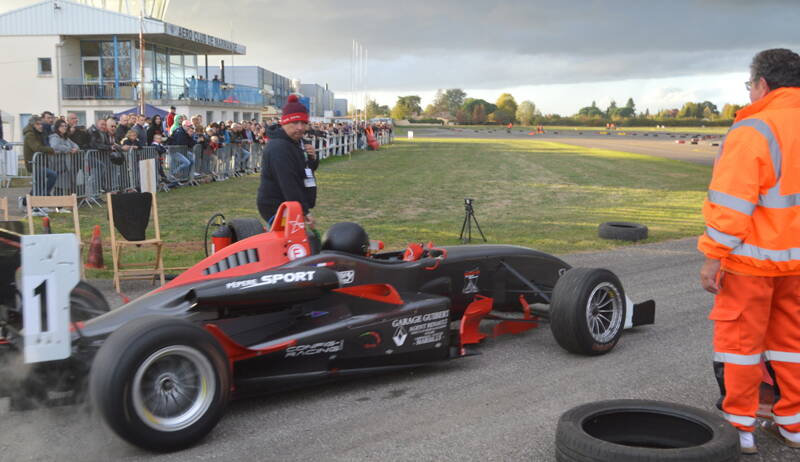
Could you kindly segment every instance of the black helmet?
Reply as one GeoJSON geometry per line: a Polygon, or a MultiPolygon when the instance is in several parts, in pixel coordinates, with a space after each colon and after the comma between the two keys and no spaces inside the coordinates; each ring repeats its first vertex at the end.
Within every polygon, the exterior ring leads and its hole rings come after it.
{"type": "Polygon", "coordinates": [[[358,224],[351,222],[341,222],[333,225],[327,230],[323,236],[322,243],[322,250],[334,250],[359,255],[367,255],[369,248],[369,237],[365,230],[358,224]]]}

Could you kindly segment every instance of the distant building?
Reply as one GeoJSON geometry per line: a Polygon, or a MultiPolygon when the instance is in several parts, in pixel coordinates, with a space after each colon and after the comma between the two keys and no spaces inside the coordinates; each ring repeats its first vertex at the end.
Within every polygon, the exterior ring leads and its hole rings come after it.
{"type": "Polygon", "coordinates": [[[232,119],[237,120],[258,117],[269,98],[265,99],[264,84],[271,82],[283,98],[285,77],[276,85],[274,77],[265,78],[254,85],[237,84],[229,88],[207,82],[198,83],[197,77],[204,74],[208,55],[245,55],[245,46],[148,17],[143,22],[145,44],[144,63],[144,84],[140,85],[139,17],[65,0],[47,0],[0,15],[0,47],[3,51],[3,65],[0,70],[1,108],[6,138],[21,140],[21,131],[31,114],[49,110],[57,114],[76,113],[83,124],[89,125],[100,118],[138,106],[140,92],[144,90],[147,103],[165,110],[175,104],[179,113],[204,115],[206,120],[232,119]]]}
{"type": "Polygon", "coordinates": [[[334,101],[334,116],[339,117],[347,116],[348,112],[348,103],[347,99],[340,98],[336,98],[334,101]]]}
{"type": "MultiPolygon", "coordinates": [[[[267,112],[279,112],[282,107],[286,104],[286,100],[289,94],[293,93],[292,83],[292,79],[263,68],[259,66],[226,66],[224,68],[224,80],[228,83],[236,85],[244,85],[261,89],[264,99],[264,106],[271,106],[267,112]]],[[[222,68],[218,66],[208,66],[208,78],[212,79],[216,75],[222,78],[222,68]]],[[[206,70],[201,69],[201,73],[206,70]]]]}
{"type": "Polygon", "coordinates": [[[327,87],[323,87],[317,84],[300,84],[300,93],[309,98],[310,100],[309,115],[313,117],[332,117],[334,114],[334,92],[329,90],[327,87]]]}

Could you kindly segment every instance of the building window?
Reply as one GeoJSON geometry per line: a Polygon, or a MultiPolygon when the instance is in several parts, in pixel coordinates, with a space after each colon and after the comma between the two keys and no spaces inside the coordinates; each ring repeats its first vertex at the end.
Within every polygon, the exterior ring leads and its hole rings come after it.
{"type": "Polygon", "coordinates": [[[213,122],[214,121],[213,116],[214,118],[214,111],[206,111],[206,123],[209,124],[213,122]]]}
{"type": "Polygon", "coordinates": [[[95,123],[100,120],[109,118],[110,117],[114,115],[113,111],[101,110],[98,110],[94,111],[94,117],[95,123]]]}
{"type": "Polygon", "coordinates": [[[38,75],[52,75],[52,59],[48,57],[49,58],[38,58],[38,75]]]}
{"type": "Polygon", "coordinates": [[[233,114],[233,121],[236,122],[240,122],[241,120],[239,117],[240,113],[238,111],[234,111],[233,114]]]}
{"type": "Polygon", "coordinates": [[[252,117],[252,113],[250,112],[243,112],[243,116],[242,121],[250,121],[250,120],[252,117]]]}
{"type": "Polygon", "coordinates": [[[24,129],[28,124],[32,115],[33,114],[27,113],[23,113],[21,114],[20,115],[20,119],[21,127],[24,129]]]}
{"type": "Polygon", "coordinates": [[[68,113],[72,113],[76,115],[78,118],[78,125],[82,126],[86,126],[87,124],[86,115],[86,111],[68,111],[68,113]]]}

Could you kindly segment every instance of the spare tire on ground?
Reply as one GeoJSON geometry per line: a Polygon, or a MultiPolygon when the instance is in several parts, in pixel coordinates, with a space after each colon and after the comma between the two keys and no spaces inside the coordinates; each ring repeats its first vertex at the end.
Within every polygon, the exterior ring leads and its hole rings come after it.
{"type": "Polygon", "coordinates": [[[611,400],[584,404],[565,412],[558,421],[556,433],[556,460],[560,462],[610,461],[621,462],[642,461],[709,462],[735,461],[740,459],[739,437],[736,429],[716,414],[703,410],[675,403],[646,400],[611,400]]]}
{"type": "Polygon", "coordinates": [[[648,238],[648,230],[647,226],[641,224],[629,222],[604,222],[599,225],[598,232],[599,237],[606,239],[610,239],[632,241],[636,241],[648,238]]]}

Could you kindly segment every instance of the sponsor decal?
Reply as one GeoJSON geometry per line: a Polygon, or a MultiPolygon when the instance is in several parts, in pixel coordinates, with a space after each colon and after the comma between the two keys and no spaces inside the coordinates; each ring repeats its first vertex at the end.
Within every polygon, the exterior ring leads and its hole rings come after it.
{"type": "Polygon", "coordinates": [[[426,322],[436,320],[445,319],[445,318],[449,319],[449,310],[444,310],[436,312],[430,313],[422,315],[417,315],[415,316],[397,319],[392,321],[392,327],[407,326],[407,325],[418,324],[422,322],[426,322]]]}
{"type": "Polygon", "coordinates": [[[282,281],[288,283],[314,281],[315,270],[309,271],[302,271],[290,273],[271,274],[262,276],[261,278],[228,282],[225,286],[226,289],[238,289],[236,288],[247,289],[267,285],[271,285],[282,281]]]}
{"type": "Polygon", "coordinates": [[[343,350],[344,340],[332,340],[328,341],[292,346],[286,349],[285,357],[298,357],[311,356],[326,353],[335,353],[343,350]]]}
{"type": "Polygon", "coordinates": [[[345,285],[353,283],[355,276],[355,270],[348,270],[346,271],[337,271],[336,273],[338,278],[341,285],[345,285]]]}
{"type": "Polygon", "coordinates": [[[300,258],[302,258],[308,255],[306,248],[301,244],[293,244],[288,247],[287,251],[287,255],[290,260],[294,260],[300,258]]]}
{"type": "Polygon", "coordinates": [[[468,294],[479,293],[478,283],[480,272],[479,267],[464,273],[464,287],[461,293],[468,294]]]}
{"type": "Polygon", "coordinates": [[[362,343],[362,347],[365,349],[372,349],[378,347],[381,343],[382,339],[379,333],[374,331],[368,331],[370,332],[365,332],[359,335],[359,339],[362,343]]]}
{"type": "Polygon", "coordinates": [[[441,346],[443,340],[450,323],[449,310],[442,310],[440,311],[397,319],[392,321],[392,326],[396,329],[393,338],[394,342],[397,347],[408,346],[417,346],[435,343],[437,348],[441,346]]]}
{"type": "Polygon", "coordinates": [[[294,219],[296,220],[289,220],[290,232],[290,234],[293,234],[300,230],[306,229],[305,228],[305,223],[303,217],[299,215],[294,219]]]}
{"type": "Polygon", "coordinates": [[[408,335],[407,331],[401,326],[398,326],[392,338],[396,346],[400,347],[404,344],[408,335]]]}
{"type": "Polygon", "coordinates": [[[327,267],[332,266],[336,263],[332,261],[329,261],[327,262],[318,263],[314,266],[321,267],[327,267]]]}

